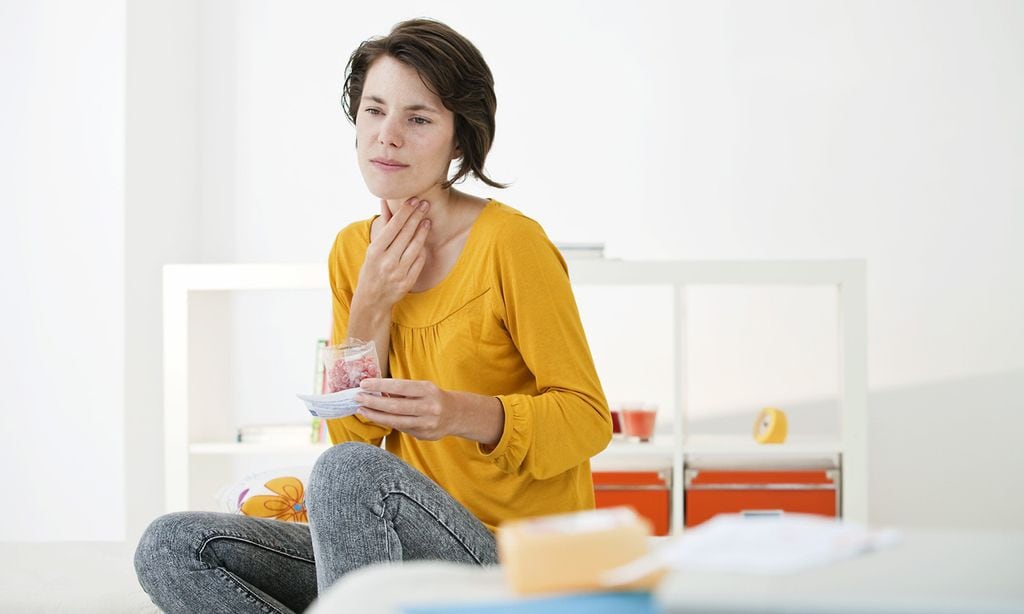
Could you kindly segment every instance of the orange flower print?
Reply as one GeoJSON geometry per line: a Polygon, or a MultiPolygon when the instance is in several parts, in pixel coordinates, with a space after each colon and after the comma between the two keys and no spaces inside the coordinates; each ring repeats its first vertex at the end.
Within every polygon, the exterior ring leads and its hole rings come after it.
{"type": "Polygon", "coordinates": [[[277,495],[259,495],[251,497],[242,504],[240,511],[246,515],[264,518],[271,518],[282,521],[308,523],[306,508],[304,504],[304,488],[302,482],[296,477],[279,477],[266,482],[265,486],[277,495]]]}

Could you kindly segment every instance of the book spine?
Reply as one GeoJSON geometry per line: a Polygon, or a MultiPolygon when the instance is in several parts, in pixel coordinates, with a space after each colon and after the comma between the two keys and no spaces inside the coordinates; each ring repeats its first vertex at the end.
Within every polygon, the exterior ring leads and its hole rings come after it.
{"type": "MultiPolygon", "coordinates": [[[[316,345],[314,371],[313,394],[324,394],[326,386],[326,371],[323,358],[324,353],[324,349],[328,347],[329,343],[327,339],[318,339],[316,345]]],[[[325,425],[323,420],[318,417],[314,417],[311,422],[310,439],[310,443],[320,443],[325,440],[323,434],[325,430],[325,425]]]]}

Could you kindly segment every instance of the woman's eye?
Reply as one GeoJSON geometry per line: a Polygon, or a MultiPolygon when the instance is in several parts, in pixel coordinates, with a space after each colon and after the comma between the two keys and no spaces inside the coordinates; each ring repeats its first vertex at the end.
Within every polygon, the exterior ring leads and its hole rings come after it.
{"type": "Polygon", "coordinates": [[[381,113],[380,109],[374,108],[366,108],[365,112],[371,115],[380,115],[381,113]]]}
{"type": "Polygon", "coordinates": [[[425,125],[431,123],[428,119],[421,117],[416,116],[411,118],[411,121],[419,125],[425,125]]]}

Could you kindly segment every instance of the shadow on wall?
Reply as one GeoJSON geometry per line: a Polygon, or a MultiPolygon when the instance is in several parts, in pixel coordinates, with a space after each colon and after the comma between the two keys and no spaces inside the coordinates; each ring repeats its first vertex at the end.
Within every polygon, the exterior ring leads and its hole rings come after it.
{"type": "MultiPolygon", "coordinates": [[[[926,527],[962,527],[1024,530],[1024,389],[1024,371],[1008,372],[872,392],[869,396],[869,516],[872,524],[926,527]]],[[[793,435],[839,433],[834,401],[786,405],[790,431],[793,435]]],[[[689,432],[720,434],[749,433],[755,416],[749,411],[690,420],[689,432]]]]}

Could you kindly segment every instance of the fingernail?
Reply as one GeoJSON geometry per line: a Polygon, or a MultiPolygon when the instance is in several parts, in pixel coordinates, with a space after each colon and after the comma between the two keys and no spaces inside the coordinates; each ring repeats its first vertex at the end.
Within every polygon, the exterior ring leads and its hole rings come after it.
{"type": "Polygon", "coordinates": [[[360,382],[360,388],[364,389],[368,389],[369,387],[369,382],[365,379],[361,381],[360,382]]]}
{"type": "Polygon", "coordinates": [[[421,210],[425,211],[429,209],[429,202],[425,201],[422,201],[420,205],[421,210]]]}

